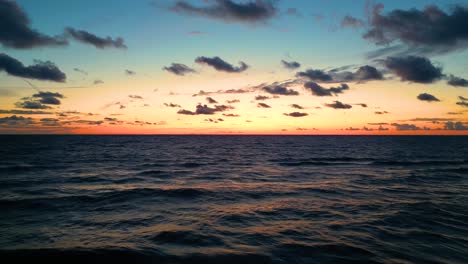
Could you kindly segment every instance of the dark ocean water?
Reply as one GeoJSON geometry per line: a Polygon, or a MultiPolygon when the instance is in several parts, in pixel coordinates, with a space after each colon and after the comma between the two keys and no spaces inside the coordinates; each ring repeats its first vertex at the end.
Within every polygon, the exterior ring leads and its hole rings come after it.
{"type": "Polygon", "coordinates": [[[49,263],[346,263],[468,263],[468,137],[264,136],[0,136],[0,259],[27,260],[34,262],[45,260],[49,263]]]}

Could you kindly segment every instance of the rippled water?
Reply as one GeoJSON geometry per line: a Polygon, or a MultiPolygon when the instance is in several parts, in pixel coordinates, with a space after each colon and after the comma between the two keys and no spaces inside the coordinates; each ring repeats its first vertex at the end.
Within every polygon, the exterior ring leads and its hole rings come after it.
{"type": "Polygon", "coordinates": [[[0,256],[36,261],[44,259],[51,263],[113,262],[118,263],[401,263],[468,263],[468,137],[445,137],[281,136],[0,136],[0,256]]]}

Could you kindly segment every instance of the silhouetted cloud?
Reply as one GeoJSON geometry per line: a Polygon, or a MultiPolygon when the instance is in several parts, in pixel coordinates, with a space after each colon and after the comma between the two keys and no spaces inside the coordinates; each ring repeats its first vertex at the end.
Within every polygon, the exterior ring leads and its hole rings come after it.
{"type": "Polygon", "coordinates": [[[205,64],[210,66],[214,68],[219,71],[222,71],[232,73],[239,73],[244,71],[248,69],[249,66],[245,63],[241,61],[239,67],[236,67],[231,64],[230,64],[223,60],[219,57],[216,56],[212,58],[202,56],[195,59],[195,62],[201,64],[205,64]]]}
{"type": "Polygon", "coordinates": [[[447,83],[448,85],[455,86],[464,87],[468,87],[468,80],[467,80],[463,78],[458,77],[451,75],[450,75],[447,83]]]}
{"type": "Polygon", "coordinates": [[[466,98],[462,96],[458,96],[458,100],[459,99],[463,101],[467,101],[468,99],[468,98],[466,98]]]}
{"type": "Polygon", "coordinates": [[[33,100],[34,99],[37,99],[40,103],[44,104],[53,105],[60,105],[61,103],[62,102],[58,99],[63,99],[64,97],[63,95],[57,92],[42,92],[42,91],[32,95],[33,100]]]}
{"type": "Polygon", "coordinates": [[[225,101],[229,104],[238,103],[241,101],[238,99],[234,99],[233,100],[229,100],[225,101]]]}
{"type": "Polygon", "coordinates": [[[334,103],[325,104],[326,107],[337,109],[351,109],[352,107],[352,105],[341,103],[343,102],[338,101],[334,101],[334,103]]]}
{"type": "Polygon", "coordinates": [[[405,57],[388,57],[384,62],[384,64],[388,69],[401,78],[401,81],[408,81],[420,83],[431,83],[436,81],[443,77],[442,69],[435,66],[427,58],[415,56],[409,56],[405,57]]]}
{"type": "Polygon", "coordinates": [[[273,1],[267,0],[262,0],[250,1],[239,3],[229,0],[213,0],[211,5],[203,6],[195,6],[185,1],[177,1],[171,8],[172,11],[177,13],[197,16],[201,16],[213,19],[229,22],[256,23],[265,22],[277,14],[277,10],[273,1]]]}
{"type": "Polygon", "coordinates": [[[209,104],[217,104],[218,102],[214,99],[211,97],[207,97],[206,99],[209,104]]]}
{"type": "Polygon", "coordinates": [[[215,105],[213,108],[206,105],[202,105],[200,104],[196,106],[196,110],[193,112],[188,110],[182,109],[177,112],[178,114],[191,115],[212,115],[216,113],[217,112],[222,112],[227,110],[234,109],[232,106],[222,105],[215,105]]]}
{"type": "Polygon", "coordinates": [[[422,93],[417,96],[417,100],[418,99],[422,101],[435,102],[439,102],[440,100],[434,96],[430,94],[426,93],[422,93]]]}
{"type": "Polygon", "coordinates": [[[297,104],[292,104],[290,105],[292,108],[299,109],[303,109],[305,108],[297,104]]]}
{"type": "Polygon", "coordinates": [[[406,124],[392,123],[391,126],[393,126],[399,131],[410,131],[425,130],[430,130],[427,128],[422,128],[417,126],[413,124],[406,124]]]}
{"type": "Polygon", "coordinates": [[[68,44],[67,40],[62,37],[50,37],[35,30],[30,27],[31,22],[27,15],[15,1],[5,0],[0,0],[0,43],[5,47],[20,49],[29,49],[37,47],[50,46],[63,46],[68,44]]]}
{"type": "Polygon", "coordinates": [[[289,113],[284,113],[284,115],[292,117],[303,117],[308,116],[308,113],[296,112],[293,112],[289,113]]]}
{"type": "Polygon", "coordinates": [[[457,102],[456,104],[463,107],[468,107],[468,102],[464,101],[459,101],[461,102],[457,102]]]}
{"type": "Polygon", "coordinates": [[[293,70],[301,67],[301,64],[299,62],[293,61],[289,62],[284,60],[281,60],[281,63],[286,69],[293,70]]]}
{"type": "Polygon", "coordinates": [[[267,104],[263,103],[258,103],[257,106],[259,108],[270,108],[272,107],[267,104]]]}
{"type": "Polygon", "coordinates": [[[349,86],[346,84],[342,84],[338,87],[325,88],[321,86],[314,82],[308,82],[304,84],[305,88],[311,91],[313,95],[318,96],[331,96],[339,94],[344,92],[344,91],[349,89],[349,86]]]}
{"type": "Polygon", "coordinates": [[[298,72],[295,77],[303,77],[315,82],[331,82],[335,83],[340,82],[349,82],[353,81],[360,82],[364,82],[374,80],[383,80],[384,78],[382,73],[376,68],[372,66],[367,65],[359,67],[355,72],[345,71],[349,66],[342,67],[334,69],[328,71],[320,70],[309,69],[304,72],[298,72]]]}
{"type": "Polygon", "coordinates": [[[0,71],[4,71],[10,75],[18,77],[34,79],[48,81],[61,82],[65,82],[66,76],[56,65],[49,61],[44,62],[40,61],[36,61],[36,64],[29,66],[25,66],[19,61],[3,53],[0,53],[0,71]]]}
{"type": "Polygon", "coordinates": [[[364,108],[367,108],[369,106],[367,104],[363,103],[359,103],[354,105],[359,105],[364,108]]]}
{"type": "Polygon", "coordinates": [[[230,114],[232,113],[228,114],[223,113],[222,115],[228,117],[240,117],[240,115],[236,114],[230,114]]]}
{"type": "Polygon", "coordinates": [[[255,96],[255,100],[259,101],[271,99],[269,96],[260,95],[256,95],[258,96],[255,96]]]}
{"type": "Polygon", "coordinates": [[[34,120],[31,118],[29,118],[21,116],[13,115],[14,116],[0,118],[0,126],[22,126],[29,125],[34,123],[34,120]]]}
{"type": "Polygon", "coordinates": [[[374,113],[378,115],[388,114],[390,112],[384,111],[375,111],[374,113]]]}
{"type": "Polygon", "coordinates": [[[37,101],[33,101],[26,100],[18,102],[15,105],[16,107],[26,109],[51,109],[51,107],[43,104],[37,101]]]}
{"type": "Polygon", "coordinates": [[[445,123],[444,128],[446,130],[468,130],[468,126],[465,125],[461,122],[452,122],[450,121],[445,123]]]}
{"type": "Polygon", "coordinates": [[[136,72],[132,70],[126,69],[125,72],[126,74],[131,76],[136,74],[136,72]]]}
{"type": "Polygon", "coordinates": [[[197,93],[192,95],[193,97],[200,96],[205,96],[217,94],[240,94],[249,93],[255,91],[252,89],[244,89],[240,88],[242,89],[237,89],[219,90],[211,92],[206,92],[208,91],[201,90],[197,93]]]}
{"type": "Polygon", "coordinates": [[[370,29],[365,33],[364,38],[368,39],[379,45],[387,45],[392,42],[399,41],[414,49],[425,49],[436,50],[440,52],[446,52],[458,49],[466,49],[468,38],[468,27],[465,26],[468,20],[468,10],[465,6],[455,5],[448,13],[443,11],[434,5],[428,6],[422,10],[413,9],[407,10],[396,9],[382,16],[383,4],[375,6],[370,18],[370,29]]]}
{"type": "Polygon", "coordinates": [[[262,88],[263,91],[268,93],[270,94],[279,95],[294,96],[299,95],[299,92],[296,91],[291,89],[286,88],[285,86],[276,85],[274,86],[266,86],[262,88]]]}
{"type": "Polygon", "coordinates": [[[110,36],[103,38],[104,37],[99,37],[93,34],[83,30],[77,30],[70,27],[65,28],[65,33],[70,37],[82,43],[92,45],[97,48],[102,49],[108,48],[112,48],[127,49],[127,47],[124,43],[123,38],[119,37],[113,40],[110,36]]]}
{"type": "Polygon", "coordinates": [[[129,95],[128,97],[132,99],[140,99],[140,100],[145,98],[141,97],[143,96],[137,95],[129,95]]]}
{"type": "Polygon", "coordinates": [[[52,112],[46,111],[40,111],[22,110],[0,110],[0,114],[12,114],[16,115],[20,114],[25,115],[39,115],[52,114],[52,112]]]}
{"type": "Polygon", "coordinates": [[[163,69],[176,75],[183,76],[186,74],[192,73],[196,73],[197,72],[193,69],[184,64],[176,63],[172,63],[171,66],[167,67],[164,67],[163,69]]]}
{"type": "Polygon", "coordinates": [[[343,18],[341,22],[341,26],[344,27],[360,28],[364,26],[365,24],[365,22],[363,20],[359,19],[356,18],[348,15],[343,18]]]}
{"type": "Polygon", "coordinates": [[[169,103],[165,103],[163,104],[167,107],[175,108],[179,108],[182,107],[178,104],[171,103],[167,104],[169,103]]]}

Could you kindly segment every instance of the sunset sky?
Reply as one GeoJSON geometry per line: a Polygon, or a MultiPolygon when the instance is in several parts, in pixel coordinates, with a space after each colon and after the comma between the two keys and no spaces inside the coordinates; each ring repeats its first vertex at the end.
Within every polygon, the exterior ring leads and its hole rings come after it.
{"type": "Polygon", "coordinates": [[[62,1],[58,0],[0,0],[0,134],[33,133],[88,134],[468,134],[468,1],[448,1],[402,0],[380,1],[305,0],[281,1],[201,0],[197,1],[137,0],[62,1]]]}

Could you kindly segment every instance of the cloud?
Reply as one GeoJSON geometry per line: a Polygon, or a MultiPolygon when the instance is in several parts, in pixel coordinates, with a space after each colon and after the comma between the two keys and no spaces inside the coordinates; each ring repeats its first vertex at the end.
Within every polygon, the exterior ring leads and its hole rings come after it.
{"type": "Polygon", "coordinates": [[[390,112],[384,111],[375,111],[374,113],[377,115],[382,115],[387,114],[390,112]]]}
{"type": "Polygon", "coordinates": [[[197,93],[192,95],[193,97],[200,96],[206,96],[216,94],[241,94],[253,92],[255,90],[249,89],[244,89],[240,88],[242,89],[236,89],[220,90],[212,92],[207,92],[203,90],[201,90],[197,93]]]}
{"type": "Polygon", "coordinates": [[[126,69],[125,72],[125,74],[130,76],[135,75],[136,75],[136,72],[132,70],[126,69]]]}
{"type": "Polygon", "coordinates": [[[359,103],[354,105],[359,105],[364,108],[367,108],[369,106],[367,104],[363,103],[359,103]]]}
{"type": "Polygon", "coordinates": [[[451,75],[450,75],[448,79],[448,80],[447,84],[453,86],[464,87],[468,87],[468,80],[467,80],[463,78],[458,77],[451,75]]]}
{"type": "Polygon", "coordinates": [[[361,28],[365,26],[365,22],[363,20],[355,18],[355,17],[350,16],[346,16],[342,19],[341,23],[341,27],[348,27],[357,28],[361,28]]]}
{"type": "Polygon", "coordinates": [[[143,96],[137,95],[129,95],[128,97],[132,99],[140,99],[140,100],[145,98],[141,97],[143,96]]]}
{"type": "Polygon", "coordinates": [[[0,110],[0,114],[12,114],[16,115],[20,114],[25,115],[39,115],[52,114],[52,112],[44,111],[40,111],[22,110],[0,110]]]}
{"type": "Polygon", "coordinates": [[[165,103],[163,104],[167,107],[176,108],[181,108],[181,105],[172,103],[167,104],[169,103],[165,103]]]}
{"type": "Polygon", "coordinates": [[[215,105],[213,108],[206,105],[202,105],[200,104],[196,106],[196,110],[193,112],[188,110],[182,109],[177,112],[178,114],[191,115],[212,115],[218,112],[223,112],[227,110],[234,109],[234,107],[225,105],[215,105]]]}
{"type": "Polygon", "coordinates": [[[210,104],[217,104],[218,102],[214,99],[211,97],[206,97],[207,102],[210,104]]]}
{"type": "Polygon", "coordinates": [[[223,113],[222,115],[228,117],[240,117],[240,115],[236,114],[230,114],[232,113],[228,114],[223,113]]]}
{"type": "Polygon", "coordinates": [[[468,130],[468,126],[466,126],[461,122],[452,122],[450,121],[445,123],[444,128],[446,130],[468,130]]]}
{"type": "Polygon", "coordinates": [[[210,66],[214,68],[218,71],[222,71],[232,73],[239,73],[244,71],[248,69],[249,66],[245,63],[241,61],[239,67],[236,67],[231,64],[230,64],[223,60],[219,57],[216,56],[212,58],[201,56],[197,58],[196,57],[195,62],[199,64],[205,64],[210,66]]]}
{"type": "Polygon", "coordinates": [[[422,10],[415,9],[405,10],[396,9],[382,16],[383,4],[375,6],[369,19],[370,23],[370,27],[363,37],[379,45],[387,45],[393,42],[398,41],[414,49],[424,49],[437,50],[441,52],[446,52],[466,48],[468,37],[468,27],[465,26],[468,19],[468,8],[456,4],[449,12],[445,12],[433,5],[429,6],[422,10]]]}
{"type": "Polygon", "coordinates": [[[0,42],[4,47],[20,49],[29,49],[37,47],[52,46],[64,46],[68,44],[67,40],[62,37],[54,37],[43,34],[29,27],[31,23],[27,15],[15,1],[5,0],[0,0],[0,42]]]}
{"type": "Polygon", "coordinates": [[[44,62],[40,61],[36,61],[36,64],[29,66],[25,66],[19,61],[3,53],[0,53],[0,71],[4,71],[10,75],[18,77],[34,79],[39,80],[59,82],[65,82],[66,76],[56,65],[49,61],[44,62]]]}
{"type": "Polygon", "coordinates": [[[343,93],[344,91],[349,89],[349,86],[346,84],[342,84],[338,87],[325,88],[321,86],[314,82],[308,82],[304,84],[305,88],[311,91],[313,95],[318,96],[331,96],[343,93]]]}
{"type": "Polygon", "coordinates": [[[303,117],[308,116],[308,113],[296,112],[293,112],[289,113],[284,113],[284,115],[292,117],[303,117]]]}
{"type": "Polygon", "coordinates": [[[459,101],[461,102],[457,102],[456,104],[463,107],[468,107],[468,102],[464,101],[459,101]]]}
{"type": "Polygon", "coordinates": [[[435,102],[439,102],[440,100],[434,96],[430,94],[426,93],[422,93],[418,95],[417,98],[418,99],[422,101],[435,102]]]}
{"type": "Polygon", "coordinates": [[[103,84],[105,82],[99,79],[97,79],[92,83],[95,85],[103,84]]]}
{"type": "Polygon", "coordinates": [[[276,85],[274,86],[266,86],[262,88],[263,91],[268,93],[270,94],[279,95],[294,96],[299,95],[299,92],[296,91],[291,89],[286,88],[285,86],[276,85]]]}
{"type": "Polygon", "coordinates": [[[459,99],[463,101],[467,101],[468,99],[468,98],[466,98],[462,96],[458,96],[458,100],[459,99]]]}
{"type": "Polygon", "coordinates": [[[0,118],[0,126],[22,126],[29,125],[34,123],[34,120],[31,118],[29,118],[21,116],[13,115],[14,116],[0,118]]]}
{"type": "Polygon", "coordinates": [[[292,104],[290,105],[292,108],[299,109],[303,109],[305,108],[297,104],[292,104]]]}
{"type": "Polygon", "coordinates": [[[26,101],[21,101],[16,103],[15,106],[19,108],[28,109],[51,109],[51,107],[40,103],[41,102],[36,101],[32,101],[24,100],[26,101]]]}
{"type": "Polygon", "coordinates": [[[34,98],[38,99],[39,102],[43,104],[54,105],[60,105],[61,103],[62,102],[58,99],[63,99],[64,97],[63,95],[57,92],[56,93],[52,92],[42,92],[42,91],[32,95],[33,100],[34,98]]]}
{"type": "Polygon", "coordinates": [[[408,56],[406,57],[388,57],[385,61],[384,59],[384,64],[388,69],[401,78],[401,81],[407,81],[421,83],[432,83],[442,78],[443,76],[442,69],[435,66],[431,63],[431,61],[424,57],[412,56],[408,56]]]}
{"type": "Polygon", "coordinates": [[[383,73],[373,66],[366,65],[358,68],[355,72],[345,71],[349,66],[333,69],[328,71],[320,70],[309,69],[303,72],[298,72],[295,77],[299,77],[306,78],[315,82],[329,82],[333,83],[344,82],[349,82],[353,81],[360,82],[364,82],[374,80],[384,80],[383,73]]]}
{"type": "Polygon", "coordinates": [[[257,106],[259,108],[270,108],[272,107],[267,104],[263,103],[258,103],[257,106]]]}
{"type": "Polygon", "coordinates": [[[127,47],[124,43],[123,38],[119,37],[113,40],[110,36],[103,38],[104,37],[99,37],[93,34],[83,30],[78,30],[68,27],[65,30],[66,35],[82,43],[92,45],[100,49],[110,48],[127,49],[127,47]]]}
{"type": "Polygon", "coordinates": [[[214,0],[211,5],[205,6],[195,6],[185,1],[178,1],[170,8],[173,12],[195,16],[200,16],[222,21],[229,22],[254,23],[266,22],[277,14],[277,10],[273,1],[267,0],[262,0],[250,1],[242,3],[237,3],[230,0],[214,0]]]}
{"type": "Polygon", "coordinates": [[[393,126],[399,131],[411,131],[426,130],[430,130],[430,128],[424,127],[422,128],[417,126],[413,124],[405,124],[407,123],[402,124],[396,123],[392,123],[391,126],[393,126]]]}
{"type": "Polygon", "coordinates": [[[84,70],[78,68],[74,68],[73,70],[80,73],[84,75],[89,75],[87,74],[89,73],[84,70]]]}
{"type": "Polygon", "coordinates": [[[183,76],[186,74],[192,73],[196,73],[197,72],[193,69],[184,64],[176,63],[172,63],[171,66],[167,67],[164,67],[163,70],[165,70],[176,75],[183,76]]]}
{"type": "Polygon", "coordinates": [[[240,100],[238,99],[232,99],[234,100],[229,100],[225,101],[229,104],[238,103],[240,103],[240,100]]]}
{"type": "Polygon", "coordinates": [[[284,68],[291,70],[293,70],[301,67],[301,64],[299,62],[293,61],[289,62],[284,60],[281,60],[281,64],[282,64],[284,68]]]}
{"type": "Polygon", "coordinates": [[[343,102],[338,101],[334,101],[334,103],[325,104],[325,106],[330,108],[337,109],[351,109],[352,107],[352,105],[341,103],[343,102]]]}

